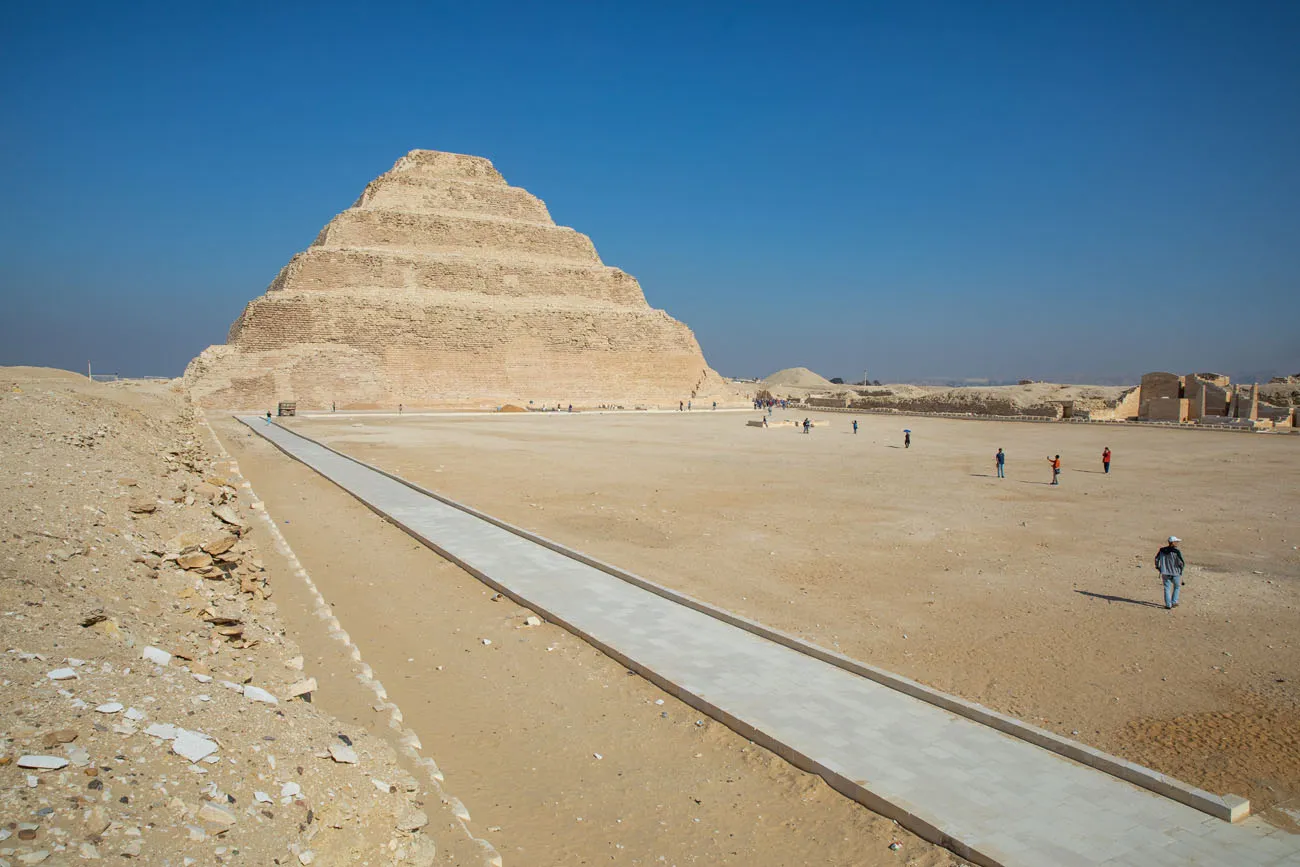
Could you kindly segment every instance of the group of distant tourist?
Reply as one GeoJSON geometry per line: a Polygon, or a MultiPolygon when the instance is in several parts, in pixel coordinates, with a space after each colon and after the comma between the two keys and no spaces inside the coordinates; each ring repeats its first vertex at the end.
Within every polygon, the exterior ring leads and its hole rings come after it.
{"type": "MultiPolygon", "coordinates": [[[[1157,553],[1154,564],[1164,586],[1164,608],[1171,610],[1179,605],[1185,561],[1178,544],[1183,540],[1171,535],[1157,553]]],[[[1050,465],[1051,477],[1050,486],[1059,486],[1062,469],[1061,455],[1057,454],[1046,458],[1050,465]]],[[[763,418],[763,425],[767,427],[767,417],[771,412],[771,407],[779,405],[784,409],[786,401],[754,399],[754,408],[769,411],[763,418]]],[[[1006,453],[1003,448],[998,448],[994,456],[994,461],[997,478],[1005,479],[1006,453]]],[[[1112,451],[1107,445],[1100,456],[1104,474],[1110,474],[1112,459],[1112,451]]],[[[806,416],[801,425],[803,433],[808,434],[813,423],[806,416]]],[[[911,431],[904,429],[904,449],[911,447],[911,431]]],[[[854,436],[858,433],[859,424],[855,418],[851,423],[854,436]]]]}

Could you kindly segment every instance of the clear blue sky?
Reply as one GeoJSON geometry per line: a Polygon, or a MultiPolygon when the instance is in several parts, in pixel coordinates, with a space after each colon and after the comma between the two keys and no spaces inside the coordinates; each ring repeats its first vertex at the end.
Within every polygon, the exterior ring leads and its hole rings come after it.
{"type": "Polygon", "coordinates": [[[5,3],[0,15],[0,361],[144,374],[178,374],[269,283],[283,263],[402,153],[418,147],[487,155],[512,183],[543,197],[556,220],[591,235],[604,260],[639,277],[651,303],[692,325],[712,366],[729,375],[759,375],[802,364],[829,376],[1108,379],[1155,369],[1226,371],[1241,376],[1300,369],[1300,2],[898,2],[892,3],[668,4],[5,3]]]}

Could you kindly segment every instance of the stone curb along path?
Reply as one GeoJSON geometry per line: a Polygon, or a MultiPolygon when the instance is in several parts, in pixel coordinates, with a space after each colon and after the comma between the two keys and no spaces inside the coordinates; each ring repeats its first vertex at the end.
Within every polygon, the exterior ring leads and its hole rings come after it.
{"type": "MultiPolygon", "coordinates": [[[[673,593],[461,506],[264,420],[240,418],[244,424],[481,580],[571,631],[676,696],[802,768],[818,774],[844,794],[975,863],[1003,867],[1054,865],[1233,865],[1269,867],[1300,863],[1300,840],[1254,819],[1236,826],[1057,754],[1004,731],[1024,724],[810,645],[673,593]]],[[[1163,781],[1228,809],[1240,806],[1099,753],[1137,775],[1163,781]]]]}
{"type": "Polygon", "coordinates": [[[456,818],[462,831],[482,850],[486,867],[503,867],[502,857],[489,841],[475,836],[469,825],[472,817],[461,801],[443,790],[444,776],[433,759],[422,754],[422,745],[415,731],[403,727],[404,717],[399,707],[389,699],[386,689],[368,664],[363,661],[360,649],[352,640],[276,525],[248,480],[243,478],[235,461],[200,411],[196,410],[197,422],[207,430],[218,451],[229,464],[232,474],[249,494],[250,508],[258,514],[280,553],[285,558],[297,577],[303,580],[316,605],[313,613],[326,624],[329,636],[345,646],[354,665],[354,675],[358,681],[371,690],[379,703],[389,714],[389,726],[396,734],[396,749],[424,772],[428,779],[431,791],[445,804],[456,818]]]}

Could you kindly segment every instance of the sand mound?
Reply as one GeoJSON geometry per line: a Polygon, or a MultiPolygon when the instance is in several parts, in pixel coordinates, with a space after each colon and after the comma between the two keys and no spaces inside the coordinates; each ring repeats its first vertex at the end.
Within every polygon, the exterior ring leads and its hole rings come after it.
{"type": "Polygon", "coordinates": [[[804,367],[795,367],[781,370],[765,378],[762,383],[769,387],[788,387],[818,389],[833,389],[837,387],[824,377],[804,367]]]}
{"type": "Polygon", "coordinates": [[[499,408],[498,412],[509,413],[523,413],[528,411],[521,407],[511,404],[506,404],[499,408]]]}

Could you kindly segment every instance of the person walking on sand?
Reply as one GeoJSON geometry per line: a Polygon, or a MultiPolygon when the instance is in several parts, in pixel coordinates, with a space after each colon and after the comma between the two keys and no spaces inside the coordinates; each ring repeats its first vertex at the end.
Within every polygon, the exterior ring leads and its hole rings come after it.
{"type": "Polygon", "coordinates": [[[905,431],[905,436],[904,445],[905,449],[910,449],[911,437],[910,431],[905,431]]]}
{"type": "Polygon", "coordinates": [[[1049,457],[1046,459],[1050,462],[1052,470],[1052,480],[1049,485],[1059,485],[1059,478],[1061,471],[1061,462],[1059,454],[1054,457],[1056,458],[1049,457]]]}
{"type": "Polygon", "coordinates": [[[1185,567],[1184,557],[1178,547],[1181,539],[1172,535],[1168,537],[1167,544],[1157,552],[1154,563],[1163,581],[1165,607],[1169,610],[1179,605],[1179,598],[1182,581],[1182,574],[1185,567]]]}
{"type": "Polygon", "coordinates": [[[679,401],[679,412],[684,410],[684,403],[683,401],[679,401]]]}
{"type": "Polygon", "coordinates": [[[1105,475],[1109,473],[1111,460],[1111,451],[1107,445],[1102,454],[1102,461],[1105,475]]]}
{"type": "Polygon", "coordinates": [[[806,417],[803,422],[803,434],[809,434],[811,425],[810,419],[806,417]]]}
{"type": "Polygon", "coordinates": [[[272,425],[272,415],[271,411],[267,411],[265,418],[265,425],[272,425]]]}
{"type": "Polygon", "coordinates": [[[858,431],[858,422],[855,418],[852,422],[853,435],[856,435],[858,431]]]}
{"type": "Polygon", "coordinates": [[[999,448],[995,456],[995,460],[997,476],[999,478],[1005,478],[1004,470],[1005,464],[1005,454],[1002,448],[999,448]]]}
{"type": "Polygon", "coordinates": [[[717,405],[716,401],[712,401],[712,410],[716,411],[717,405]]]}

